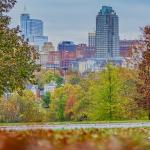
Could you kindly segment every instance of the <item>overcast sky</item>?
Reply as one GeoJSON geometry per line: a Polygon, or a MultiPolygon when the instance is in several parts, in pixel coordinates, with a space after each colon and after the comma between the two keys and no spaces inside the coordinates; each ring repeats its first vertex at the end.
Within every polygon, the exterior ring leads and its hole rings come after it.
{"type": "Polygon", "coordinates": [[[116,12],[119,16],[120,20],[120,39],[135,39],[139,38],[140,34],[140,27],[144,27],[146,25],[150,25],[150,0],[19,0],[15,7],[10,14],[13,18],[12,25],[14,26],[19,24],[20,14],[24,12],[24,7],[26,7],[28,12],[31,16],[31,18],[43,20],[44,24],[44,34],[49,36],[49,41],[55,42],[55,46],[59,42],[63,40],[71,40],[76,43],[87,42],[88,36],[88,32],[91,32],[95,30],[95,22],[96,16],[100,9],[102,5],[112,6],[116,12]]]}

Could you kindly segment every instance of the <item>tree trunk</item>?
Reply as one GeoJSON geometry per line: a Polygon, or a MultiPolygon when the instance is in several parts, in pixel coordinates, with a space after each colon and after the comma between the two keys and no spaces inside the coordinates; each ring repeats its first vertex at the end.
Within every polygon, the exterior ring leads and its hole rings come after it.
{"type": "Polygon", "coordinates": [[[150,113],[149,111],[148,118],[150,121],[150,113]]]}

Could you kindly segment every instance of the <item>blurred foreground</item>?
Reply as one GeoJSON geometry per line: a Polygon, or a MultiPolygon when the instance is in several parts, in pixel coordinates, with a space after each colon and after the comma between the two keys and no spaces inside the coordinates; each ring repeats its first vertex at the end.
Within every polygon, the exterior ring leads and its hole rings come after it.
{"type": "Polygon", "coordinates": [[[84,129],[76,130],[70,130],[56,131],[48,130],[50,131],[38,130],[34,131],[18,132],[10,132],[0,131],[0,150],[60,150],[113,150],[148,150],[150,149],[149,132],[150,130],[146,128],[139,128],[135,129],[100,129],[102,130],[97,129],[83,130],[84,129]]]}

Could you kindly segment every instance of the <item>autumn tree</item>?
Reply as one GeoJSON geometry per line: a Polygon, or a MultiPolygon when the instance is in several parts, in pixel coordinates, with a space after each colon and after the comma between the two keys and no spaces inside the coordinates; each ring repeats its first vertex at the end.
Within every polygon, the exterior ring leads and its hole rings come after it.
{"type": "Polygon", "coordinates": [[[0,96],[5,92],[13,92],[14,90],[19,91],[24,88],[25,84],[28,82],[32,82],[34,81],[34,77],[33,73],[37,68],[38,67],[35,62],[38,57],[36,50],[32,47],[28,45],[20,35],[19,37],[20,32],[19,27],[14,28],[10,28],[9,26],[11,21],[11,18],[6,15],[14,6],[16,4],[16,0],[0,0],[0,96]]]}
{"type": "Polygon", "coordinates": [[[51,95],[50,92],[46,92],[42,97],[43,105],[44,108],[49,108],[50,103],[51,99],[51,95]]]}
{"type": "Polygon", "coordinates": [[[36,101],[36,99],[34,95],[31,91],[25,90],[24,91],[23,89],[21,97],[18,93],[14,92],[8,99],[8,101],[3,101],[5,100],[0,101],[0,122],[36,122],[49,121],[49,115],[47,110],[41,106],[41,105],[40,101],[36,101]]]}
{"type": "Polygon", "coordinates": [[[150,26],[146,26],[144,29],[144,46],[142,47],[144,50],[142,54],[142,60],[140,64],[139,65],[139,80],[137,84],[137,88],[138,96],[136,99],[137,102],[139,106],[144,108],[147,112],[149,120],[150,120],[150,26]]]}
{"type": "Polygon", "coordinates": [[[90,105],[93,99],[94,101],[96,96],[97,98],[97,95],[92,91],[97,89],[97,83],[98,83],[96,79],[95,81],[95,75],[93,74],[89,74],[85,77],[82,77],[82,78],[79,83],[79,91],[76,95],[76,97],[77,97],[72,110],[73,110],[73,119],[77,121],[81,121],[88,120],[88,118],[89,120],[88,113],[92,108],[93,110],[93,106],[91,105],[90,105]]]}
{"type": "Polygon", "coordinates": [[[65,109],[66,99],[66,95],[64,91],[64,88],[62,87],[58,88],[57,88],[53,94],[52,96],[52,100],[50,106],[51,116],[50,114],[51,118],[49,118],[53,121],[64,121],[65,119],[65,109]]]}
{"type": "Polygon", "coordinates": [[[63,84],[63,79],[57,71],[55,74],[50,70],[42,69],[44,70],[39,71],[41,72],[36,73],[36,84],[41,88],[43,88],[44,84],[48,84],[52,82],[54,82],[58,85],[56,86],[59,87],[63,84]]]}

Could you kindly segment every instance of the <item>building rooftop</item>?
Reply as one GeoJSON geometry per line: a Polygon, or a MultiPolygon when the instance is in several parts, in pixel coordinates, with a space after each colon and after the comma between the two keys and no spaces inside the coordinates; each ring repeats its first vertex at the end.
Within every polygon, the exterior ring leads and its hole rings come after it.
{"type": "Polygon", "coordinates": [[[103,15],[108,14],[115,13],[115,12],[112,7],[108,6],[102,6],[102,10],[101,8],[100,13],[103,15]]]}

